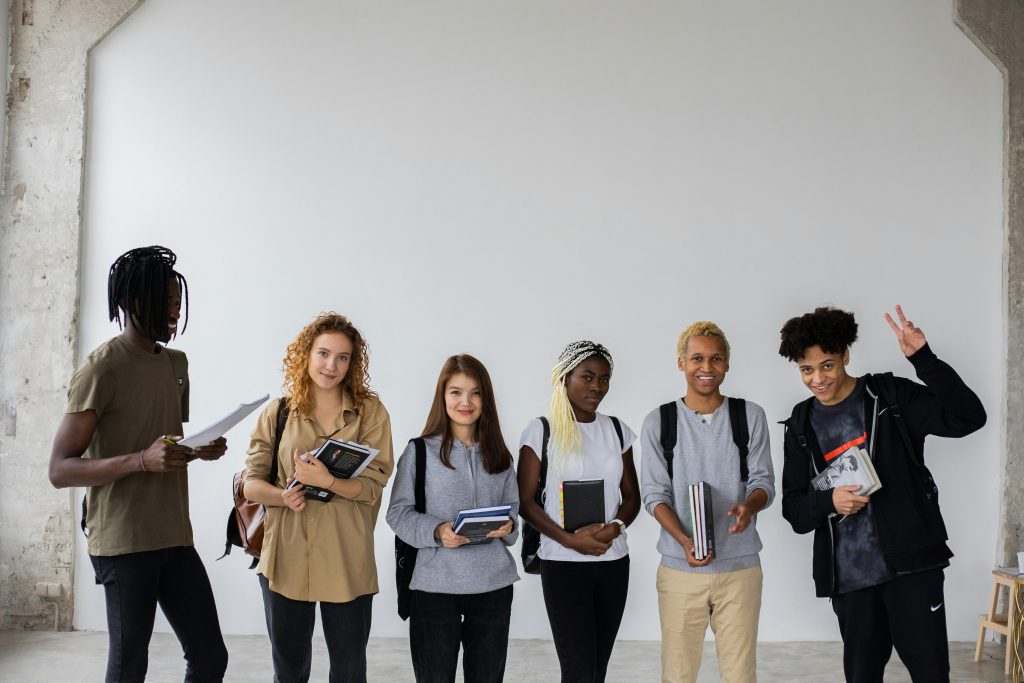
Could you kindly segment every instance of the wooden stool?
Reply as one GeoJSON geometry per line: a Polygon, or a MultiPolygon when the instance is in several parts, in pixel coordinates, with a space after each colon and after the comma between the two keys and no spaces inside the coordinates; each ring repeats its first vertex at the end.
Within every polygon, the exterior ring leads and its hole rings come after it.
{"type": "Polygon", "coordinates": [[[982,654],[986,629],[1004,635],[1006,639],[1006,645],[1004,675],[1010,675],[1014,646],[1014,639],[1017,635],[1014,631],[1014,625],[1016,621],[1017,575],[995,568],[992,572],[994,578],[990,605],[987,613],[979,615],[979,631],[974,660],[979,661],[982,654]],[[1005,586],[1007,590],[1007,613],[996,612],[1001,586],[1005,586]]]}

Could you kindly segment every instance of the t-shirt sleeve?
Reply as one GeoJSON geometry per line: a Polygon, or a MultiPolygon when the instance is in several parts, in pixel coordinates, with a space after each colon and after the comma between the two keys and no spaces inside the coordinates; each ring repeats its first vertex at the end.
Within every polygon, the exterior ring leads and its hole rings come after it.
{"type": "Polygon", "coordinates": [[[115,383],[101,364],[93,363],[90,358],[74,374],[68,388],[68,399],[65,410],[66,413],[76,413],[91,410],[95,411],[98,417],[102,416],[112,403],[114,398],[114,387],[115,383]]]}
{"type": "Polygon", "coordinates": [[[541,456],[543,441],[543,426],[539,418],[533,418],[528,423],[521,433],[519,444],[519,449],[526,445],[531,448],[539,459],[541,456]]]}
{"type": "Polygon", "coordinates": [[[624,453],[631,448],[637,437],[636,433],[624,422],[620,420],[620,424],[623,434],[623,440],[622,453],[624,453]]]}

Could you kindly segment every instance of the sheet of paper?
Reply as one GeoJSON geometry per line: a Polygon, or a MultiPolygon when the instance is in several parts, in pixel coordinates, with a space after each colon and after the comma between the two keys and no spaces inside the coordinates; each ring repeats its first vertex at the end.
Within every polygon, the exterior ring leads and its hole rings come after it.
{"type": "Polygon", "coordinates": [[[206,445],[222,436],[269,399],[269,393],[249,403],[243,403],[226,416],[204,429],[189,435],[182,439],[179,443],[190,448],[206,445]]]}

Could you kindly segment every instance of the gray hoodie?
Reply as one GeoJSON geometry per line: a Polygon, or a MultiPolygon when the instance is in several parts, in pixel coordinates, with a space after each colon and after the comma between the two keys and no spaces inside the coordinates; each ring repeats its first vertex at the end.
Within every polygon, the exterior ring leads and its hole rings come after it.
{"type": "Polygon", "coordinates": [[[481,544],[445,549],[434,537],[435,528],[444,522],[453,521],[460,510],[509,504],[512,518],[517,521],[519,506],[518,490],[514,466],[498,474],[488,474],[484,468],[478,445],[468,447],[454,438],[450,455],[451,469],[445,466],[440,459],[440,437],[426,437],[425,515],[415,511],[415,447],[410,441],[398,462],[386,521],[398,537],[419,550],[410,588],[433,593],[471,594],[487,592],[508,586],[519,579],[515,561],[508,549],[518,539],[518,522],[509,535],[481,544]]]}

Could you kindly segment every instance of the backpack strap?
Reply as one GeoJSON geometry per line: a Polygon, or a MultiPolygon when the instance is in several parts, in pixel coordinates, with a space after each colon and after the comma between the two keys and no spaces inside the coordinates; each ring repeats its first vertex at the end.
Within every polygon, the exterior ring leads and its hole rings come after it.
{"type": "Polygon", "coordinates": [[[612,422],[619,440],[620,446],[620,452],[624,447],[624,436],[621,424],[618,418],[613,416],[609,416],[612,422]]]}
{"type": "Polygon", "coordinates": [[[888,406],[895,420],[900,437],[912,462],[920,468],[922,464],[913,445],[906,422],[903,415],[901,406],[894,400],[895,384],[894,377],[891,372],[871,375],[871,381],[879,396],[888,406]]]}
{"type": "Polygon", "coordinates": [[[542,416],[539,419],[542,424],[543,434],[541,452],[541,464],[537,489],[535,495],[535,501],[543,510],[548,467],[548,445],[550,438],[550,425],[546,417],[542,416]]]}
{"type": "Polygon", "coordinates": [[[272,454],[273,459],[277,458],[283,433],[290,410],[290,406],[287,397],[281,397],[279,400],[279,406],[275,425],[274,442],[272,454]]]}
{"type": "Polygon", "coordinates": [[[415,476],[415,500],[414,507],[417,512],[425,515],[425,486],[426,452],[425,443],[423,438],[416,438],[412,440],[415,448],[416,459],[415,476]]]}
{"type": "Polygon", "coordinates": [[[749,472],[747,459],[749,454],[749,433],[746,412],[746,401],[741,398],[728,397],[729,414],[733,440],[739,451],[739,459],[741,480],[745,483],[749,478],[749,472]]]}
{"type": "Polygon", "coordinates": [[[666,467],[670,480],[673,476],[673,465],[674,449],[677,442],[677,430],[678,410],[676,402],[673,401],[660,406],[660,441],[664,458],[666,463],[666,467]]]}

